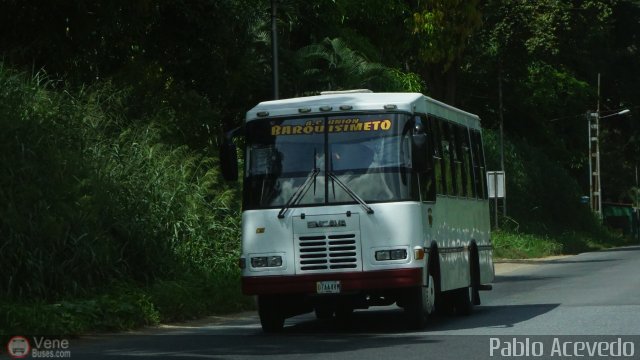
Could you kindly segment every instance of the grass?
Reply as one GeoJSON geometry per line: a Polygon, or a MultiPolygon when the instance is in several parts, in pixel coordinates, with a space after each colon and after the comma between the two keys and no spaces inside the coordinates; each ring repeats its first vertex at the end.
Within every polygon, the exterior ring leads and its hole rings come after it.
{"type": "Polygon", "coordinates": [[[241,311],[254,308],[252,300],[240,294],[239,279],[239,271],[231,274],[218,273],[214,276],[186,274],[175,280],[159,280],[150,287],[140,288],[134,283],[117,282],[111,285],[101,293],[82,298],[72,298],[51,302],[39,300],[33,301],[0,301],[0,339],[18,334],[61,335],[74,336],[82,333],[119,331],[171,322],[195,319],[210,315],[241,311]]]}
{"type": "Polygon", "coordinates": [[[492,233],[492,238],[494,249],[494,258],[505,259],[517,259],[543,257],[562,254],[562,244],[555,240],[545,236],[538,236],[530,234],[515,233],[496,231],[492,233]]]}
{"type": "Polygon", "coordinates": [[[603,231],[596,236],[586,233],[570,232],[566,232],[559,235],[543,235],[522,233],[511,231],[493,231],[492,238],[494,249],[494,258],[499,259],[519,259],[538,258],[559,255],[577,254],[577,253],[600,250],[616,246],[629,245],[628,239],[603,231]]]}

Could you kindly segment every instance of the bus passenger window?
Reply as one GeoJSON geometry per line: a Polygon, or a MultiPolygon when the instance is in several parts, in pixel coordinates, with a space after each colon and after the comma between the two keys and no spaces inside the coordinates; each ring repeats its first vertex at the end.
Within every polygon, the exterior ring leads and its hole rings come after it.
{"type": "Polygon", "coordinates": [[[441,122],[442,136],[442,144],[443,156],[445,184],[446,189],[445,194],[448,195],[455,195],[455,177],[453,159],[453,154],[454,150],[452,141],[451,140],[451,135],[450,124],[447,122],[443,121],[441,122]]]}
{"type": "Polygon", "coordinates": [[[442,158],[443,154],[442,149],[442,140],[440,124],[440,120],[430,116],[429,120],[431,127],[433,150],[433,154],[434,174],[436,186],[436,193],[441,195],[446,193],[445,181],[444,174],[444,163],[442,158]]]}
{"type": "Polygon", "coordinates": [[[427,162],[428,172],[418,174],[419,179],[418,181],[420,188],[420,193],[421,201],[435,201],[436,189],[434,174],[434,160],[433,151],[434,144],[432,140],[432,125],[425,115],[419,115],[415,117],[415,127],[414,131],[418,131],[420,128],[429,137],[428,144],[424,149],[421,154],[412,154],[412,156],[422,156],[427,162]]]}
{"type": "Polygon", "coordinates": [[[476,196],[474,182],[474,172],[471,153],[471,148],[469,142],[469,130],[466,128],[464,128],[461,135],[462,142],[461,146],[462,150],[464,173],[466,174],[465,185],[466,190],[465,191],[467,196],[471,198],[475,198],[476,196]]]}
{"type": "Polygon", "coordinates": [[[473,130],[471,139],[472,145],[472,154],[474,166],[475,180],[475,185],[477,197],[481,199],[486,199],[487,197],[485,170],[484,157],[482,144],[481,139],[480,132],[476,130],[473,130]]]}
{"type": "Polygon", "coordinates": [[[480,158],[481,172],[482,176],[481,179],[482,187],[483,199],[488,199],[488,193],[485,173],[486,175],[486,167],[484,154],[482,138],[480,132],[477,132],[478,142],[477,142],[479,158],[480,158]]]}
{"type": "Polygon", "coordinates": [[[451,125],[452,131],[452,139],[454,143],[454,149],[453,154],[455,181],[456,185],[455,188],[457,196],[461,197],[466,196],[464,183],[466,179],[463,166],[462,157],[461,140],[460,135],[463,129],[460,125],[451,125]]]}

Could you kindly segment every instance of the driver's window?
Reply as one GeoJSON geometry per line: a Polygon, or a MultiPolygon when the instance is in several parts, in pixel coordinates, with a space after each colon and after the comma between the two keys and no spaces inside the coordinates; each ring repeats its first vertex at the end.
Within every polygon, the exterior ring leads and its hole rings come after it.
{"type": "Polygon", "coordinates": [[[343,171],[350,170],[358,172],[368,169],[372,162],[374,153],[365,143],[352,143],[350,144],[334,144],[330,146],[331,162],[330,166],[333,171],[343,171]]]}

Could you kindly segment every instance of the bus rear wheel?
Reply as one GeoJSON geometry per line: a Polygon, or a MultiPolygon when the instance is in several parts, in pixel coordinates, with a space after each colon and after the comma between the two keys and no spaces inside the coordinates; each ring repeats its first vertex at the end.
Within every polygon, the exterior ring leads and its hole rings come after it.
{"type": "Polygon", "coordinates": [[[467,287],[455,290],[453,295],[455,300],[455,310],[456,314],[465,316],[470,315],[473,311],[474,305],[480,305],[479,292],[480,282],[478,261],[477,252],[473,252],[470,261],[470,272],[471,284],[467,287]]]}
{"type": "Polygon", "coordinates": [[[282,311],[282,305],[278,303],[277,297],[265,296],[258,296],[258,312],[262,328],[265,333],[281,332],[283,328],[285,317],[282,311]]]}

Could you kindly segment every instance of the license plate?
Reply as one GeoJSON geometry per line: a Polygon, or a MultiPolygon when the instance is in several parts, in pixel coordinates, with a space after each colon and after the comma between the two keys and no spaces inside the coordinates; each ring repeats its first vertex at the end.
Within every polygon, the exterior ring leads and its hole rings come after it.
{"type": "Polygon", "coordinates": [[[320,294],[325,294],[340,293],[341,291],[341,286],[340,281],[321,281],[316,283],[317,287],[317,293],[320,294]]]}

